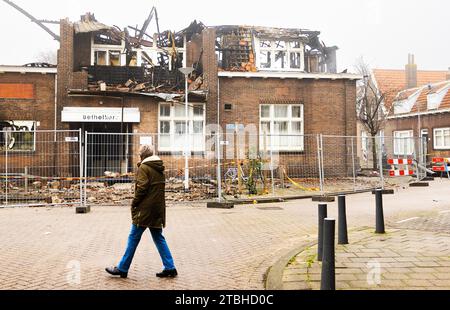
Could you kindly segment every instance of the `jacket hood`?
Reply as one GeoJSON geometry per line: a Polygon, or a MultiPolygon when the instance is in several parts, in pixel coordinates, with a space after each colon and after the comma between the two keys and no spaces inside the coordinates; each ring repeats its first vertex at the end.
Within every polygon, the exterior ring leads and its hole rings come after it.
{"type": "Polygon", "coordinates": [[[159,157],[154,155],[155,156],[148,157],[143,160],[140,164],[144,164],[152,168],[161,173],[163,173],[165,169],[163,162],[159,157]]]}

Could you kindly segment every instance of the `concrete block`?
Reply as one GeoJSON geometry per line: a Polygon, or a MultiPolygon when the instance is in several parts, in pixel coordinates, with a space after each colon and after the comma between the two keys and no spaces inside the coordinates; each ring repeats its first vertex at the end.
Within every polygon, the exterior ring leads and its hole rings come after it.
{"type": "Polygon", "coordinates": [[[333,196],[314,196],[313,198],[312,196],[312,201],[315,202],[333,202],[335,201],[335,197],[333,196]]]}
{"type": "Polygon", "coordinates": [[[90,212],[91,210],[90,206],[79,206],[77,207],[76,208],[76,214],[85,214],[90,212]]]}
{"type": "Polygon", "coordinates": [[[219,202],[208,202],[207,204],[207,208],[215,208],[226,209],[230,209],[234,208],[234,204],[233,203],[219,202]]]}

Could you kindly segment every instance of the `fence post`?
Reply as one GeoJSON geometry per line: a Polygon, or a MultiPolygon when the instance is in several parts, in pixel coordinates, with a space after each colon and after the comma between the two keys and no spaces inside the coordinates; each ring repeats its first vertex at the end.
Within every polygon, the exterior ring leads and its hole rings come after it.
{"type": "Polygon", "coordinates": [[[24,185],[25,189],[25,193],[28,193],[28,172],[29,174],[28,170],[28,166],[25,166],[24,169],[24,179],[25,183],[24,185]]]}
{"type": "Polygon", "coordinates": [[[335,219],[327,218],[324,221],[324,226],[323,257],[321,277],[321,290],[335,290],[335,227],[335,219]]]}
{"type": "Polygon", "coordinates": [[[217,132],[216,135],[216,142],[217,148],[216,146],[217,151],[217,155],[216,153],[217,159],[217,177],[218,195],[218,202],[221,202],[222,198],[222,194],[221,177],[221,157],[220,142],[221,138],[220,136],[220,132],[217,132]]]}
{"type": "Polygon", "coordinates": [[[327,216],[327,204],[319,204],[318,209],[318,261],[322,261],[323,251],[323,226],[324,220],[327,216]]]}
{"type": "MultiPolygon", "coordinates": [[[[382,138],[380,133],[379,138],[379,170],[381,183],[381,187],[384,191],[384,186],[385,186],[384,182],[383,165],[383,151],[382,138]]],[[[375,140],[374,141],[375,143],[375,140]]]]}
{"type": "Polygon", "coordinates": [[[324,170],[325,170],[324,165],[324,157],[323,150],[324,152],[323,145],[323,136],[324,135],[320,134],[320,149],[321,157],[320,155],[321,164],[322,172],[321,170],[322,176],[322,192],[324,192],[325,181],[325,177],[324,170]]]}
{"type": "Polygon", "coordinates": [[[83,206],[86,207],[87,207],[87,185],[88,173],[87,175],[88,167],[88,133],[89,132],[85,131],[84,146],[84,164],[83,162],[84,168],[84,172],[83,176],[84,180],[84,199],[83,206]]]}
{"type": "Polygon", "coordinates": [[[354,193],[356,190],[356,174],[354,150],[354,137],[351,137],[351,147],[352,159],[352,163],[353,177],[354,193]]]}
{"type": "Polygon", "coordinates": [[[8,205],[8,132],[6,131],[4,131],[5,149],[5,174],[5,204],[8,205]]]}
{"type": "Polygon", "coordinates": [[[273,136],[271,133],[270,138],[270,165],[271,177],[272,195],[275,196],[275,188],[274,179],[274,175],[273,168],[274,170],[273,163],[273,144],[272,142],[273,136]]]}
{"type": "Polygon", "coordinates": [[[348,241],[347,225],[346,216],[346,196],[344,195],[339,195],[338,198],[338,244],[342,245],[350,243],[348,241]]]}
{"type": "Polygon", "coordinates": [[[84,161],[83,156],[83,151],[82,134],[82,130],[83,129],[79,128],[79,137],[78,135],[79,141],[79,171],[80,175],[78,176],[80,177],[79,181],[80,191],[80,205],[83,205],[83,165],[84,161]]]}
{"type": "Polygon", "coordinates": [[[321,158],[321,152],[320,135],[317,135],[316,137],[317,143],[317,150],[318,166],[319,178],[320,186],[320,190],[322,195],[324,194],[323,191],[323,184],[322,175],[321,158]]]}

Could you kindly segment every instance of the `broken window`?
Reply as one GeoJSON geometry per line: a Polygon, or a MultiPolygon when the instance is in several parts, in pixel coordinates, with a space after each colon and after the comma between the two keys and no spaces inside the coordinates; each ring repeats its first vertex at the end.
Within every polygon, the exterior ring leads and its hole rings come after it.
{"type": "Polygon", "coordinates": [[[36,121],[0,121],[1,126],[0,129],[4,132],[0,132],[0,150],[5,151],[6,149],[9,151],[35,151],[35,137],[36,121]]]}
{"type": "Polygon", "coordinates": [[[271,52],[269,51],[261,51],[260,54],[260,67],[263,68],[271,68],[271,52]]]}
{"type": "Polygon", "coordinates": [[[101,65],[103,66],[107,64],[106,55],[107,55],[106,51],[95,51],[94,54],[94,65],[101,65]]]}
{"type": "Polygon", "coordinates": [[[263,69],[284,70],[290,69],[295,70],[302,70],[303,46],[300,41],[266,40],[260,40],[258,53],[259,55],[258,59],[259,61],[259,68],[263,69]]]}
{"type": "Polygon", "coordinates": [[[110,50],[109,53],[109,65],[112,66],[121,66],[121,52],[117,50],[110,50]]]}
{"type": "Polygon", "coordinates": [[[106,34],[96,34],[94,37],[94,44],[103,45],[120,45],[122,44],[121,40],[116,39],[106,34]]]}
{"type": "Polygon", "coordinates": [[[260,146],[263,146],[274,151],[303,151],[303,105],[299,104],[284,105],[276,104],[265,104],[260,106],[260,146]]]}
{"type": "Polygon", "coordinates": [[[131,52],[129,58],[130,56],[130,59],[128,63],[128,66],[137,66],[138,64],[138,59],[137,52],[131,52]]]}
{"type": "Polygon", "coordinates": [[[297,52],[291,52],[290,55],[290,68],[293,69],[300,69],[301,67],[301,54],[297,52]]]}
{"type": "Polygon", "coordinates": [[[275,59],[273,67],[275,69],[283,69],[286,67],[287,61],[286,56],[286,52],[282,51],[278,51],[275,55],[275,59]]]}

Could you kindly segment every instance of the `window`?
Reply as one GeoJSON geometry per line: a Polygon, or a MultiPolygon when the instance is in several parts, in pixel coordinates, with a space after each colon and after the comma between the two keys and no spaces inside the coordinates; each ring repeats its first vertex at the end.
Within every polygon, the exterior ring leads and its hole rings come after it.
{"type": "Polygon", "coordinates": [[[259,48],[257,62],[258,60],[257,66],[261,69],[292,71],[299,71],[303,70],[303,61],[302,61],[304,53],[303,48],[303,44],[299,41],[266,40],[260,40],[257,46],[259,48]]]}
{"type": "Polygon", "coordinates": [[[0,129],[0,150],[5,151],[5,150],[12,151],[35,151],[35,136],[36,122],[32,121],[0,121],[1,126],[0,129]]]}
{"type": "Polygon", "coordinates": [[[436,128],[438,129],[434,129],[434,149],[450,149],[450,128],[436,128]]]}
{"type": "Polygon", "coordinates": [[[159,106],[159,141],[158,150],[165,152],[180,152],[184,151],[186,139],[186,134],[188,134],[189,143],[191,151],[198,152],[204,151],[205,147],[205,105],[203,104],[192,103],[188,108],[188,126],[186,129],[185,104],[173,104],[161,103],[159,106]]]}
{"type": "Polygon", "coordinates": [[[106,57],[106,51],[95,51],[94,54],[94,65],[106,65],[107,62],[106,57]]]}
{"type": "Polygon", "coordinates": [[[405,156],[412,155],[414,151],[414,144],[413,133],[412,129],[407,131],[395,131],[394,134],[394,155],[403,156],[405,156]]]}
{"type": "Polygon", "coordinates": [[[121,52],[116,50],[110,50],[109,53],[109,65],[112,66],[121,66],[121,52]]]}
{"type": "Polygon", "coordinates": [[[273,151],[303,151],[303,134],[304,129],[303,120],[303,104],[290,105],[268,104],[264,104],[260,106],[260,148],[265,148],[270,149],[271,145],[273,151]]]}

